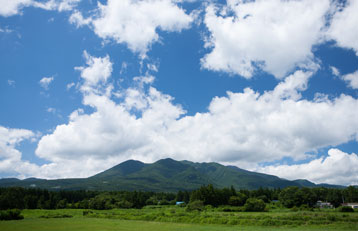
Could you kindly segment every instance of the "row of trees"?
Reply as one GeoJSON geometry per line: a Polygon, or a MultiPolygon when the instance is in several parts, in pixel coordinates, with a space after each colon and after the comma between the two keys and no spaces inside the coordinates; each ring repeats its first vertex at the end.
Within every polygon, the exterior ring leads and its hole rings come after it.
{"type": "Polygon", "coordinates": [[[259,200],[266,203],[273,201],[278,201],[284,206],[289,208],[302,206],[313,207],[318,200],[330,202],[336,207],[345,202],[358,202],[358,188],[352,186],[342,189],[320,188],[308,188],[290,187],[283,189],[276,189],[260,188],[256,190],[236,190],[234,187],[221,189],[213,187],[213,185],[207,185],[191,192],[185,191],[180,191],[176,193],[134,192],[121,191],[117,192],[73,191],[50,191],[41,189],[11,188],[0,188],[0,210],[11,209],[47,209],[70,208],[97,209],[128,208],[141,208],[147,205],[160,205],[175,204],[178,200],[187,204],[196,201],[200,201],[205,205],[210,205],[216,207],[221,205],[244,206],[250,198],[254,198],[256,202],[259,200]]]}
{"type": "Polygon", "coordinates": [[[203,186],[199,189],[192,192],[190,199],[191,201],[200,200],[204,202],[204,205],[210,205],[215,206],[222,205],[243,206],[246,202],[248,198],[260,199],[266,203],[273,201],[279,201],[284,206],[288,208],[304,206],[311,207],[315,206],[317,201],[321,201],[330,202],[333,206],[337,207],[346,202],[358,202],[358,187],[349,186],[349,187],[343,189],[323,188],[325,187],[313,188],[309,188],[292,186],[284,189],[279,188],[275,189],[260,188],[257,190],[242,190],[236,191],[233,187],[229,188],[217,189],[211,185],[203,186]]]}
{"type": "Polygon", "coordinates": [[[123,191],[117,192],[106,192],[86,191],[82,190],[78,191],[50,191],[42,189],[31,189],[16,187],[11,188],[0,188],[0,210],[13,209],[15,208],[20,209],[54,209],[71,208],[94,209],[130,208],[141,208],[146,205],[167,204],[175,202],[176,194],[172,193],[137,192],[136,191],[132,192],[123,191]]]}

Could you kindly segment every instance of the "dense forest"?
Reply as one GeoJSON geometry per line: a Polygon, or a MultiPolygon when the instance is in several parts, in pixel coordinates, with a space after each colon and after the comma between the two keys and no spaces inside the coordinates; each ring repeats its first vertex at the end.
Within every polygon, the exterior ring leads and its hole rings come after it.
{"type": "Polygon", "coordinates": [[[43,189],[36,189],[15,187],[9,188],[0,188],[0,209],[55,209],[68,208],[95,209],[100,210],[118,208],[141,208],[147,205],[164,205],[175,204],[180,201],[186,204],[191,204],[200,203],[204,205],[210,205],[215,207],[223,205],[240,206],[250,204],[260,204],[264,203],[277,202],[288,208],[305,206],[306,207],[314,207],[317,201],[323,201],[330,202],[333,206],[338,207],[344,202],[358,202],[358,188],[352,186],[342,189],[321,188],[289,187],[282,189],[276,189],[260,188],[256,190],[237,190],[233,187],[229,188],[215,188],[211,185],[207,185],[193,191],[180,191],[176,193],[167,193],[128,191],[116,191],[107,192],[85,191],[50,191],[43,189]]]}

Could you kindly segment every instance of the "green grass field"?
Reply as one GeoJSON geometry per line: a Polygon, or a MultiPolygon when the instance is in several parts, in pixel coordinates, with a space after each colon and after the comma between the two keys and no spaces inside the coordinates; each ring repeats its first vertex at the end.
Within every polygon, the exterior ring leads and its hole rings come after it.
{"type": "Polygon", "coordinates": [[[22,213],[26,219],[15,221],[0,221],[0,230],[3,231],[46,231],[62,231],[81,230],[105,231],[113,230],[124,231],[131,230],[150,231],[179,230],[177,231],[202,230],[209,230],[227,231],[231,230],[246,231],[256,231],[290,230],[294,231],[347,230],[358,230],[358,213],[345,214],[333,211],[303,211],[295,212],[288,210],[276,210],[264,213],[224,212],[219,209],[209,209],[203,212],[185,212],[184,208],[169,207],[153,208],[149,207],[140,210],[132,209],[127,210],[121,209],[98,211],[94,211],[83,217],[83,210],[74,210],[70,209],[58,210],[24,210],[22,213]],[[68,218],[50,218],[62,216],[68,216],[68,218]]]}

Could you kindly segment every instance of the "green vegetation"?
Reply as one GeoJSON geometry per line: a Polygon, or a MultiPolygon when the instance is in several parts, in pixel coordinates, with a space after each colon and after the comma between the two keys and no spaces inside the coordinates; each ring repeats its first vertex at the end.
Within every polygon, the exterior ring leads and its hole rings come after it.
{"type": "MultiPolygon", "coordinates": [[[[244,206],[245,211],[265,211],[265,205],[273,201],[279,201],[282,206],[296,210],[313,208],[317,201],[324,201],[332,203],[335,207],[339,207],[343,201],[348,202],[358,202],[358,188],[350,186],[344,189],[316,188],[301,188],[294,186],[283,189],[269,189],[260,188],[256,190],[237,190],[233,187],[227,188],[216,188],[212,185],[207,185],[193,191],[180,191],[176,193],[164,193],[128,191],[110,192],[80,191],[51,191],[39,189],[13,188],[0,188],[0,210],[13,209],[62,209],[66,208],[79,209],[86,209],[105,210],[119,208],[127,209],[134,208],[139,209],[148,205],[175,205],[177,201],[184,202],[184,206],[189,203],[197,201],[201,201],[204,206],[210,205],[214,207],[231,205],[237,207],[244,206]]],[[[343,208],[343,210],[349,211],[349,208],[343,208]]],[[[200,210],[198,207],[193,210],[200,210]]]]}
{"type": "Polygon", "coordinates": [[[23,180],[15,179],[0,179],[0,187],[14,187],[41,188],[51,190],[80,190],[103,191],[116,191],[120,190],[131,191],[174,192],[183,191],[191,191],[196,189],[203,185],[211,184],[217,188],[223,188],[233,186],[237,189],[259,189],[260,187],[267,188],[284,188],[289,186],[308,187],[319,187],[323,186],[333,188],[333,187],[344,188],[340,186],[328,185],[317,185],[306,180],[289,181],[275,176],[259,173],[247,171],[233,166],[226,166],[216,163],[195,163],[187,161],[177,161],[170,159],[164,159],[151,164],[145,164],[138,161],[130,160],[122,163],[94,176],[83,179],[69,179],[47,180],[32,178],[23,180]]]}
{"type": "Polygon", "coordinates": [[[0,230],[25,230],[17,224],[25,224],[32,228],[26,230],[40,230],[37,226],[41,225],[51,230],[60,230],[64,227],[69,228],[71,223],[79,230],[84,229],[90,223],[96,221],[105,227],[96,226],[98,230],[111,230],[123,223],[128,225],[128,229],[121,230],[136,230],[139,223],[142,227],[146,224],[156,226],[154,222],[161,222],[170,230],[188,230],[193,229],[198,230],[210,227],[207,225],[214,225],[219,230],[228,230],[228,227],[239,227],[245,230],[259,230],[251,227],[266,227],[268,231],[272,228],[281,228],[285,230],[326,230],[331,228],[337,230],[358,230],[358,213],[349,207],[340,207],[329,209],[315,208],[315,201],[332,199],[333,204],[338,195],[347,202],[354,201],[358,198],[358,187],[348,187],[344,189],[310,188],[289,187],[284,189],[277,189],[237,190],[233,187],[227,188],[216,188],[212,185],[207,185],[190,192],[181,190],[177,193],[133,192],[124,191],[118,192],[66,191],[51,191],[36,189],[12,188],[0,188],[0,207],[2,220],[25,219],[20,221],[0,221],[0,230]],[[176,201],[185,202],[176,206],[176,201]],[[52,224],[58,224],[63,226],[57,227],[52,224]]]}
{"type": "Polygon", "coordinates": [[[260,212],[265,211],[266,205],[264,201],[260,199],[252,198],[248,198],[250,199],[247,199],[245,204],[244,207],[244,211],[249,212],[260,212]]]}
{"type": "Polygon", "coordinates": [[[183,231],[188,230],[245,230],[249,231],[258,230],[295,230],[299,231],[322,230],[358,230],[358,213],[341,213],[336,210],[327,210],[301,211],[295,212],[291,210],[271,206],[270,212],[224,212],[224,207],[214,208],[210,206],[206,206],[202,212],[194,211],[190,212],[186,211],[186,208],[172,205],[166,206],[147,206],[141,209],[86,210],[74,209],[46,210],[22,210],[25,220],[15,221],[0,221],[0,230],[5,231],[20,231],[24,230],[28,231],[55,230],[122,230],[179,230],[183,231]]]}
{"type": "Polygon", "coordinates": [[[204,209],[204,205],[203,201],[197,200],[191,202],[187,205],[186,210],[187,211],[189,212],[194,211],[203,211],[204,209]]]}
{"type": "Polygon", "coordinates": [[[21,214],[21,211],[18,209],[8,209],[10,210],[0,211],[0,220],[20,220],[24,218],[21,214]]]}
{"type": "Polygon", "coordinates": [[[354,212],[354,209],[351,207],[345,206],[343,206],[339,208],[339,211],[344,212],[354,212]]]}

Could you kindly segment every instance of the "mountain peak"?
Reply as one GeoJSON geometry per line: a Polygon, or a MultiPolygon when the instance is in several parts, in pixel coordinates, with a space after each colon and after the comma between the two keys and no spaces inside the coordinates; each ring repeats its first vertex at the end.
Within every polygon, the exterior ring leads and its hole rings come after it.
{"type": "Polygon", "coordinates": [[[136,160],[127,160],[105,171],[100,173],[93,176],[91,177],[94,178],[102,178],[111,177],[126,176],[133,173],[141,170],[146,164],[140,161],[136,160]]]}
{"type": "MultiPolygon", "coordinates": [[[[196,163],[188,161],[177,161],[170,158],[166,158],[157,161],[151,164],[146,164],[136,160],[127,160],[109,169],[91,177],[82,179],[63,179],[47,181],[48,180],[34,179],[23,180],[11,179],[0,179],[0,187],[9,187],[13,186],[32,187],[36,181],[36,187],[54,190],[58,189],[67,190],[76,189],[117,191],[115,190],[170,192],[175,192],[181,190],[194,190],[204,185],[211,184],[219,188],[234,186],[237,189],[256,189],[260,187],[267,188],[284,188],[288,186],[311,187],[318,187],[323,185],[317,185],[306,180],[300,180],[292,181],[280,178],[276,176],[253,172],[238,168],[234,166],[225,166],[214,162],[208,163],[196,163]]],[[[340,187],[332,185],[324,185],[326,187],[340,187]]]]}

